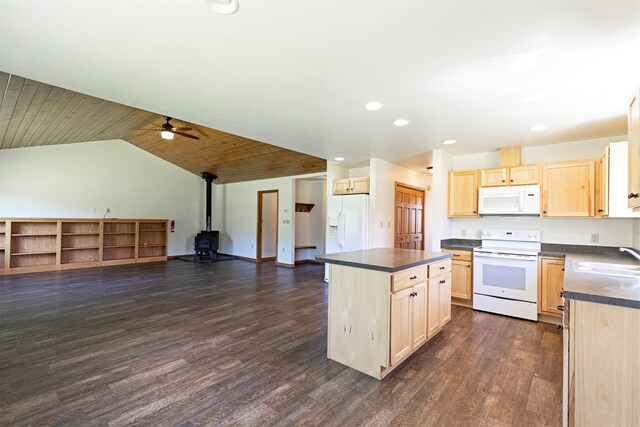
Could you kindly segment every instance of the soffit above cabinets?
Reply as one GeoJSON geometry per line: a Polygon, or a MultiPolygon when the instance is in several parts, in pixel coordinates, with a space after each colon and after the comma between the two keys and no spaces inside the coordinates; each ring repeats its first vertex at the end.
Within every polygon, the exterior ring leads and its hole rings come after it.
{"type": "Polygon", "coordinates": [[[194,140],[175,135],[174,140],[165,140],[160,137],[159,129],[164,122],[162,115],[131,107],[6,73],[0,71],[0,149],[18,148],[108,140],[122,139],[142,149],[199,176],[203,172],[211,172],[218,176],[217,184],[281,177],[326,171],[326,160],[202,126],[177,120],[173,124],[177,126],[188,125],[194,129],[188,132],[197,136],[200,140],[194,140]]]}

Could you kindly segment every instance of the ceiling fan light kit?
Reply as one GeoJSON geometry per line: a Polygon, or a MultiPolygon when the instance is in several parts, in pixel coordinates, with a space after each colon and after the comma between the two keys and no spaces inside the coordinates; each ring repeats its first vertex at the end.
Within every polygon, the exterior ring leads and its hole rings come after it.
{"type": "Polygon", "coordinates": [[[215,12],[219,14],[227,15],[236,13],[239,8],[239,4],[238,0],[203,0],[206,6],[215,12]]]}
{"type": "Polygon", "coordinates": [[[185,137],[197,140],[201,139],[194,135],[183,132],[184,131],[192,130],[192,128],[188,126],[178,127],[174,127],[170,122],[173,118],[165,115],[164,118],[167,121],[160,127],[162,128],[160,132],[162,139],[172,140],[176,134],[185,137]]]}
{"type": "Polygon", "coordinates": [[[161,133],[161,137],[164,139],[171,140],[174,138],[174,133],[170,131],[164,130],[163,130],[159,133],[161,133]]]}

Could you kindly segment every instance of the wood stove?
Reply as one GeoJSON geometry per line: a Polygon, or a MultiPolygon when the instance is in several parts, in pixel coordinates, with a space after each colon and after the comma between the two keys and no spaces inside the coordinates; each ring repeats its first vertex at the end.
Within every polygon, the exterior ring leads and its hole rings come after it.
{"type": "Polygon", "coordinates": [[[218,258],[219,240],[219,231],[211,230],[212,226],[211,213],[212,185],[212,181],[217,178],[217,176],[208,172],[203,172],[202,177],[206,182],[206,230],[203,230],[195,236],[194,247],[194,261],[201,262],[211,262],[218,258]]]}

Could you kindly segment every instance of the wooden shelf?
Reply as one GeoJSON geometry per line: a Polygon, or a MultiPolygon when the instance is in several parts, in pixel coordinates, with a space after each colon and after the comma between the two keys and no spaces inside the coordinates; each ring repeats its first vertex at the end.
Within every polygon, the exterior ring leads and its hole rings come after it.
{"type": "Polygon", "coordinates": [[[141,229],[138,231],[143,232],[163,232],[167,231],[166,228],[162,228],[164,229],[141,229]]]}
{"type": "Polygon", "coordinates": [[[98,236],[101,234],[99,233],[62,233],[62,236],[98,236]]]}
{"type": "Polygon", "coordinates": [[[44,236],[50,237],[52,236],[56,237],[58,235],[55,233],[51,234],[47,234],[27,233],[23,233],[21,234],[12,234],[11,237],[25,237],[44,236]]]}
{"type": "Polygon", "coordinates": [[[103,246],[104,249],[117,248],[126,248],[130,247],[132,248],[136,246],[134,245],[112,245],[110,246],[103,246]]]}
{"type": "Polygon", "coordinates": [[[85,247],[71,247],[61,248],[62,251],[77,250],[92,250],[99,249],[99,247],[97,246],[87,246],[85,247]]]}
{"type": "Polygon", "coordinates": [[[316,204],[306,203],[302,203],[296,202],[295,205],[295,212],[310,212],[313,208],[315,205],[316,204]]]}
{"type": "Polygon", "coordinates": [[[139,247],[141,249],[155,247],[163,247],[166,245],[162,244],[140,244],[139,247]]]}
{"type": "Polygon", "coordinates": [[[104,235],[134,235],[137,233],[133,232],[105,232],[104,235]]]}
{"type": "Polygon", "coordinates": [[[18,256],[37,255],[47,255],[51,254],[55,255],[56,253],[55,251],[51,252],[52,251],[45,251],[41,252],[31,252],[15,253],[11,253],[11,256],[18,256]]]}
{"type": "Polygon", "coordinates": [[[315,249],[318,247],[314,245],[298,245],[300,246],[295,246],[295,249],[315,249]]]}

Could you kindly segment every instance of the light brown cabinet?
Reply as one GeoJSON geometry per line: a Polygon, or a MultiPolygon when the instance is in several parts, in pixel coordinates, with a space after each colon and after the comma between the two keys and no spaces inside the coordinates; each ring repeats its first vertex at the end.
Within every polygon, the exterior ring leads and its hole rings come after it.
{"type": "Polygon", "coordinates": [[[480,170],[480,187],[485,187],[504,186],[508,185],[508,168],[494,168],[492,169],[484,169],[480,170]]]}
{"type": "Polygon", "coordinates": [[[369,194],[370,190],[370,177],[357,177],[359,178],[338,179],[333,181],[333,194],[336,195],[361,194],[369,194]]]}
{"type": "Polygon", "coordinates": [[[394,365],[420,346],[427,339],[426,322],[427,305],[426,282],[423,282],[412,287],[404,289],[391,295],[391,365],[394,365]]]}
{"type": "Polygon", "coordinates": [[[629,164],[628,189],[628,207],[634,209],[634,211],[640,211],[640,86],[634,93],[629,103],[628,116],[628,160],[629,164]]]}
{"type": "Polygon", "coordinates": [[[509,185],[534,185],[539,184],[539,177],[540,165],[536,165],[518,166],[509,168],[509,185]]]}
{"type": "Polygon", "coordinates": [[[595,160],[595,216],[600,217],[606,217],[609,213],[609,147],[606,147],[601,157],[595,160]]]}
{"type": "Polygon", "coordinates": [[[427,328],[429,337],[438,332],[451,318],[451,272],[431,279],[430,278],[428,286],[428,315],[427,328]]]}
{"type": "Polygon", "coordinates": [[[562,294],[564,275],[564,258],[541,257],[539,263],[539,298],[538,313],[557,317],[561,317],[562,313],[557,307],[563,305],[562,294]]]}
{"type": "Polygon", "coordinates": [[[167,220],[144,220],[60,219],[54,218],[32,219],[24,219],[2,218],[0,222],[0,275],[53,270],[69,269],[121,264],[160,261],[167,261],[167,220]]]}
{"type": "Polygon", "coordinates": [[[595,162],[590,160],[543,164],[542,169],[542,217],[585,217],[594,216],[595,168],[595,162]]]}
{"type": "Polygon", "coordinates": [[[477,216],[478,196],[478,170],[462,171],[449,172],[448,217],[454,217],[477,216]]]}
{"type": "Polygon", "coordinates": [[[472,251],[443,249],[443,252],[452,253],[453,257],[451,264],[451,289],[452,303],[460,305],[468,306],[472,299],[473,293],[473,286],[472,251]]]}

